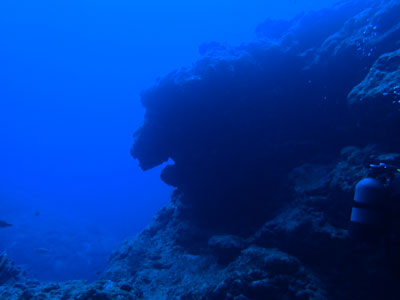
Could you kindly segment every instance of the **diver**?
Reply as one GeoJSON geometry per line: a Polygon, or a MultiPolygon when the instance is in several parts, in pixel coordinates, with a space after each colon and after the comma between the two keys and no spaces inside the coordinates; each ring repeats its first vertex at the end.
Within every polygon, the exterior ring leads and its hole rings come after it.
{"type": "Polygon", "coordinates": [[[400,278],[400,179],[400,168],[386,163],[370,164],[367,177],[359,181],[356,185],[352,210],[350,220],[350,231],[355,240],[362,242],[371,246],[383,248],[386,261],[392,273],[400,278]]]}

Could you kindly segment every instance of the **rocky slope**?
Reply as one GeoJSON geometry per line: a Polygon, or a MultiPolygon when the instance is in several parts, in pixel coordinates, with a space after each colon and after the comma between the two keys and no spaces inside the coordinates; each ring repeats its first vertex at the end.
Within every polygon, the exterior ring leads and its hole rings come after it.
{"type": "MultiPolygon", "coordinates": [[[[234,49],[225,49],[215,46],[209,50],[208,55],[191,68],[172,73],[143,94],[143,104],[146,109],[145,123],[136,134],[136,138],[132,153],[144,170],[149,169],[170,159],[174,162],[163,170],[162,179],[183,194],[183,201],[192,204],[193,219],[200,223],[206,223],[214,229],[241,234],[250,232],[274,215],[281,202],[290,201],[283,178],[295,167],[306,161],[335,157],[345,145],[364,145],[368,143],[384,143],[390,135],[390,147],[400,141],[388,122],[389,116],[398,107],[394,104],[386,108],[386,114],[371,117],[380,127],[362,118],[367,112],[366,103],[349,110],[349,103],[354,104],[352,94],[348,101],[347,96],[368,74],[375,61],[385,64],[380,56],[396,50],[399,46],[399,4],[395,1],[355,1],[339,5],[332,9],[297,18],[276,38],[263,28],[266,33],[262,39],[263,30],[259,29],[260,42],[234,49]],[[252,224],[243,228],[239,223],[248,221],[250,215],[252,224]]],[[[392,118],[395,124],[399,118],[392,118]]]]}
{"type": "Polygon", "coordinates": [[[205,57],[190,68],[173,72],[143,94],[143,104],[146,109],[145,122],[136,134],[132,153],[145,171],[169,160],[173,162],[162,171],[162,179],[176,189],[169,205],[163,208],[146,230],[136,237],[127,240],[113,253],[103,281],[91,284],[79,282],[57,284],[56,288],[22,279],[2,286],[0,293],[3,299],[250,299],[399,299],[398,281],[393,273],[397,271],[386,263],[382,247],[358,243],[349,236],[348,228],[355,182],[367,175],[367,164],[381,162],[400,163],[400,137],[397,130],[400,124],[400,2],[387,0],[344,1],[332,8],[298,17],[289,22],[267,21],[258,27],[259,42],[232,49],[214,43],[201,47],[205,57]]]}
{"type": "Polygon", "coordinates": [[[292,200],[285,204],[257,230],[246,236],[224,234],[195,224],[184,215],[188,208],[179,195],[175,195],[170,205],[162,210],[150,226],[135,239],[127,240],[113,255],[111,264],[106,276],[116,281],[129,278],[132,286],[143,299],[382,299],[394,299],[398,297],[397,283],[384,262],[382,249],[356,243],[350,239],[347,230],[354,184],[367,173],[366,165],[372,161],[396,161],[400,156],[395,153],[381,153],[376,147],[347,147],[342,149],[337,160],[326,163],[306,163],[293,169],[285,179],[290,187],[292,200]]]}

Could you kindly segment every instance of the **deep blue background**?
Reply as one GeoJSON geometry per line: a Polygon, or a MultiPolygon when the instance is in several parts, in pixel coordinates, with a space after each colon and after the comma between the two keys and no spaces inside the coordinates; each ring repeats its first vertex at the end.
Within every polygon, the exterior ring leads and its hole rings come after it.
{"type": "Polygon", "coordinates": [[[171,189],[159,180],[160,168],[143,173],[129,154],[133,140],[132,135],[142,122],[144,112],[140,104],[140,92],[155,82],[156,78],[182,66],[188,66],[199,57],[198,46],[204,42],[217,41],[235,45],[253,40],[256,26],[268,17],[277,18],[289,18],[303,10],[316,9],[337,2],[332,0],[290,0],[274,1],[248,0],[194,1],[60,0],[1,0],[0,6],[0,219],[13,223],[14,227],[0,230],[0,251],[6,250],[15,260],[41,279],[61,280],[82,277],[92,279],[95,273],[104,267],[108,254],[124,237],[135,234],[146,226],[156,211],[169,200],[171,189]],[[46,248],[49,253],[38,253],[38,248],[46,248]]]}

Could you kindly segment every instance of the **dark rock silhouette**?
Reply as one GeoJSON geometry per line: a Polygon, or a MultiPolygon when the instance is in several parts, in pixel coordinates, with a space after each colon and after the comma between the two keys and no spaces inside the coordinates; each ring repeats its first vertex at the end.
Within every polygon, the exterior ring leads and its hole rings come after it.
{"type": "Polygon", "coordinates": [[[20,279],[21,276],[22,278],[22,273],[20,269],[14,265],[14,264],[8,257],[6,253],[1,253],[0,256],[0,285],[9,283],[13,283],[20,279]]]}
{"type": "MultiPolygon", "coordinates": [[[[166,167],[162,174],[162,179],[183,194],[183,201],[193,206],[190,217],[205,226],[217,228],[227,233],[246,234],[259,226],[267,219],[274,215],[281,205],[291,199],[283,179],[290,170],[306,161],[334,157],[345,145],[364,145],[368,143],[384,143],[386,130],[394,127],[380,127],[378,132],[370,127],[359,127],[359,120],[364,112],[349,108],[347,96],[367,75],[371,67],[380,56],[397,49],[399,32],[397,15],[400,11],[399,4],[394,1],[356,1],[341,4],[332,9],[314,13],[295,19],[279,38],[266,34],[267,40],[236,49],[226,49],[224,54],[210,55],[202,59],[192,68],[172,73],[143,94],[143,104],[146,109],[145,123],[137,133],[132,153],[145,171],[172,158],[174,164],[166,167]]],[[[394,133],[389,144],[398,144],[399,139],[394,133]]]]}

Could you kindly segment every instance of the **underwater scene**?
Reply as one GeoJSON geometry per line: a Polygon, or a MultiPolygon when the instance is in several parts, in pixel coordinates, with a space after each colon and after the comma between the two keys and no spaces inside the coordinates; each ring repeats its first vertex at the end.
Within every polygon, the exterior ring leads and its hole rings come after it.
{"type": "Polygon", "coordinates": [[[1,0],[0,8],[0,300],[259,300],[400,299],[400,0],[247,0],[185,1],[73,0],[1,0]]]}

